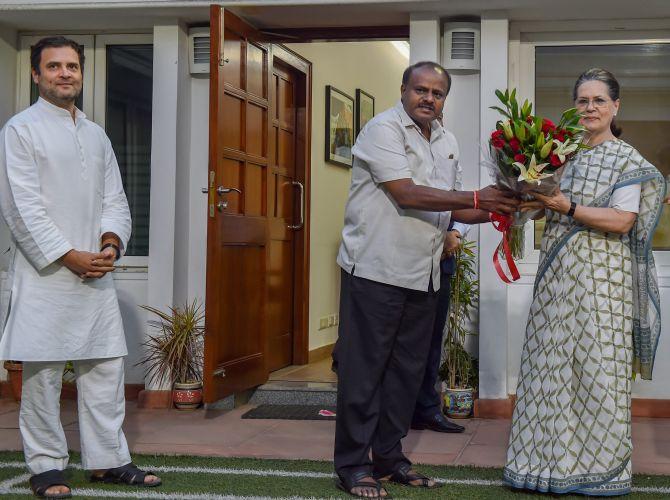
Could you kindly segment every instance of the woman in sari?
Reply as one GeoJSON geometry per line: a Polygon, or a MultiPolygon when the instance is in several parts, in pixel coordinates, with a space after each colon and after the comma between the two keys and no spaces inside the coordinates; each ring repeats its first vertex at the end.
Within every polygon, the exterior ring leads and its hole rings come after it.
{"type": "Polygon", "coordinates": [[[581,113],[588,149],[581,150],[567,165],[558,191],[552,196],[536,195],[537,200],[521,204],[523,209],[544,208],[547,219],[541,245],[541,254],[525,338],[504,479],[512,487],[552,493],[579,493],[589,495],[619,495],[631,491],[631,385],[634,372],[650,380],[660,329],[659,296],[651,242],[661,212],[665,191],[664,177],[631,146],[618,138],[621,131],[613,122],[619,107],[619,84],[610,72],[596,68],[584,72],[575,83],[573,94],[575,105],[581,113]]]}

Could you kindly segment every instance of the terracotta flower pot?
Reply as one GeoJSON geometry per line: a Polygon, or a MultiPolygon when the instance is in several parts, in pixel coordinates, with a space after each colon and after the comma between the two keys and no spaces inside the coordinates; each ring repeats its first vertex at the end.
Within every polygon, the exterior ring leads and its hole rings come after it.
{"type": "Polygon", "coordinates": [[[22,386],[22,373],[23,367],[21,362],[17,361],[5,361],[3,366],[7,370],[8,374],[8,379],[10,383],[12,391],[13,396],[16,402],[21,402],[22,386]]]}
{"type": "Polygon", "coordinates": [[[194,382],[190,383],[175,383],[172,393],[173,401],[176,408],[180,410],[194,410],[198,408],[202,402],[203,395],[202,394],[202,382],[194,382]]]}
{"type": "Polygon", "coordinates": [[[472,388],[458,389],[446,388],[444,394],[445,411],[450,418],[466,418],[470,417],[472,413],[474,400],[472,388]]]}

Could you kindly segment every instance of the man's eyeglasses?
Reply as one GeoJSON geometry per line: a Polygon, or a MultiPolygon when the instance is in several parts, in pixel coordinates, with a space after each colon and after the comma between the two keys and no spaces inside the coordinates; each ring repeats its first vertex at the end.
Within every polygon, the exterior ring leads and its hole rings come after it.
{"type": "Polygon", "coordinates": [[[606,107],[610,100],[600,97],[593,98],[595,99],[580,98],[575,101],[575,106],[579,109],[587,109],[589,106],[589,104],[592,104],[594,108],[602,108],[606,107]]]}

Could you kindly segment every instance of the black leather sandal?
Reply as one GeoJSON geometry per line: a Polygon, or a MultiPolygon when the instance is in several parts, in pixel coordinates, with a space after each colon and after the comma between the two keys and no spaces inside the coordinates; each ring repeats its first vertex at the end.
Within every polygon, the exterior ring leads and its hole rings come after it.
{"type": "Polygon", "coordinates": [[[374,479],[371,474],[365,471],[358,471],[347,477],[342,477],[338,475],[336,479],[336,487],[352,496],[362,498],[377,498],[390,499],[392,498],[384,488],[381,483],[377,480],[373,483],[368,480],[370,479],[374,479]],[[372,488],[376,490],[377,495],[371,497],[360,494],[353,493],[354,488],[372,488]],[[382,495],[382,491],[386,492],[386,495],[382,495]]]}
{"type": "Polygon", "coordinates": [[[123,466],[109,469],[103,475],[99,475],[92,474],[90,478],[90,482],[99,482],[144,487],[156,487],[161,485],[162,481],[158,479],[152,482],[146,483],[144,478],[148,475],[156,475],[152,472],[148,471],[143,471],[136,466],[132,462],[123,466]]]}
{"type": "Polygon", "coordinates": [[[46,490],[54,486],[63,486],[70,489],[70,487],[65,480],[63,471],[55,469],[31,476],[29,481],[32,492],[37,497],[41,498],[60,499],[71,498],[72,494],[71,491],[64,493],[47,493],[46,490]]]}
{"type": "Polygon", "coordinates": [[[385,480],[389,482],[411,487],[433,489],[443,487],[444,483],[439,482],[417,472],[411,472],[411,464],[403,463],[389,476],[385,480]],[[418,481],[421,482],[418,484],[412,484],[418,481]]]}

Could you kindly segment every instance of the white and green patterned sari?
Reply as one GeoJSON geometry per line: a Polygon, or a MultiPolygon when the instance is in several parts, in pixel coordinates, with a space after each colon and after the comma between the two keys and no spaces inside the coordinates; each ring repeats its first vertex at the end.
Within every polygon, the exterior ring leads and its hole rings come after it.
{"type": "Polygon", "coordinates": [[[613,190],[635,183],[641,183],[640,211],[633,228],[627,235],[605,233],[579,225],[571,218],[549,211],[542,241],[540,261],[526,333],[504,478],[505,482],[514,487],[554,493],[581,493],[591,495],[617,495],[629,492],[631,484],[631,381],[633,371],[650,380],[660,329],[659,293],[651,246],[651,240],[660,216],[665,189],[664,177],[634,149],[623,141],[612,140],[579,153],[567,167],[561,182],[561,190],[580,206],[608,207],[613,190]]]}

